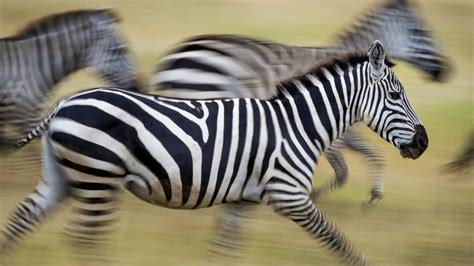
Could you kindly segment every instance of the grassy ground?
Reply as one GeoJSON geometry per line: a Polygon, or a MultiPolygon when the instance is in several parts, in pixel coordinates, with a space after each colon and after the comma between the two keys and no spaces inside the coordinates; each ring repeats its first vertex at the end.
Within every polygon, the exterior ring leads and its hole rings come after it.
{"type": "MultiPolygon", "coordinates": [[[[421,74],[405,64],[400,63],[396,70],[410,97],[413,106],[424,122],[430,138],[430,148],[418,161],[402,160],[395,149],[366,130],[368,137],[387,155],[386,196],[377,208],[365,215],[359,210],[360,202],[368,197],[368,172],[363,158],[351,152],[347,152],[351,175],[347,186],[321,201],[320,208],[349,235],[357,247],[378,265],[474,265],[474,228],[473,195],[474,189],[472,172],[461,176],[444,175],[438,167],[452,158],[463,146],[473,124],[473,13],[474,4],[468,0],[446,1],[419,1],[419,7],[434,31],[434,35],[448,54],[455,68],[448,83],[436,84],[424,80],[421,74]]],[[[216,0],[198,1],[64,1],[54,0],[42,1],[0,0],[0,36],[8,36],[28,21],[51,13],[86,7],[116,6],[123,17],[122,29],[132,44],[132,49],[145,76],[149,76],[157,59],[172,44],[190,35],[210,33],[234,33],[252,35],[283,42],[305,45],[325,45],[359,13],[379,1],[322,0],[318,1],[300,0],[220,1],[216,0]]],[[[206,242],[211,236],[214,215],[218,208],[193,211],[169,210],[148,205],[124,193],[122,216],[112,242],[103,252],[114,258],[111,265],[208,265],[205,256],[206,242]]],[[[236,262],[237,265],[323,265],[334,264],[333,258],[294,224],[273,214],[266,207],[259,207],[254,212],[255,218],[248,225],[251,237],[243,260],[236,262]]],[[[63,243],[60,233],[68,213],[68,207],[64,206],[42,226],[41,230],[26,239],[12,261],[11,265],[74,265],[70,250],[63,243]]],[[[20,161],[26,156],[35,157],[37,147],[30,147],[9,157],[0,157],[0,223],[4,223],[17,202],[30,192],[40,177],[38,168],[25,167],[20,161]]],[[[53,96],[52,102],[63,95],[89,87],[106,84],[97,79],[88,71],[80,71],[61,83],[53,96]]],[[[330,167],[323,160],[318,169],[315,181],[319,183],[333,175],[330,167]]]]}

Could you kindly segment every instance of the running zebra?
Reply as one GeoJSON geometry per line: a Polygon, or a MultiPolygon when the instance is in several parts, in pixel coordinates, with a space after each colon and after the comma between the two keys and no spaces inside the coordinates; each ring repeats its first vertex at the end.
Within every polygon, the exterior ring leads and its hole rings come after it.
{"type": "MultiPolygon", "coordinates": [[[[153,83],[162,95],[183,98],[252,97],[264,99],[271,98],[275,93],[278,82],[305,71],[315,63],[348,51],[363,51],[376,38],[387,44],[387,52],[391,57],[409,62],[430,75],[433,80],[441,80],[448,68],[446,59],[436,46],[418,13],[410,8],[406,1],[391,1],[362,16],[359,25],[342,35],[333,47],[302,47],[286,45],[247,37],[232,35],[210,35],[194,37],[177,45],[168,55],[161,59],[153,77],[153,83]]],[[[322,186],[314,195],[315,200],[336,187],[344,184],[348,178],[347,166],[340,148],[347,146],[365,155],[371,166],[373,188],[369,202],[374,204],[383,194],[383,178],[382,174],[383,162],[381,154],[377,151],[355,131],[351,130],[336,145],[328,150],[327,156],[336,173],[335,179],[322,186]]]]}
{"type": "MultiPolygon", "coordinates": [[[[161,59],[153,77],[153,82],[162,95],[189,98],[241,97],[270,98],[276,93],[277,83],[291,76],[305,71],[315,63],[348,51],[364,51],[375,38],[385,42],[387,53],[393,58],[408,62],[429,75],[434,81],[441,81],[449,70],[446,58],[433,39],[419,12],[411,7],[408,1],[391,0],[363,14],[352,29],[339,36],[332,47],[302,47],[286,45],[247,37],[231,35],[211,35],[194,37],[177,45],[170,53],[161,59]]],[[[376,149],[356,131],[350,129],[324,153],[334,169],[335,176],[312,193],[312,198],[317,201],[328,192],[345,184],[348,177],[348,168],[341,149],[347,147],[363,154],[369,164],[371,184],[370,198],[363,206],[374,206],[383,196],[383,171],[384,163],[382,154],[376,149]]],[[[216,226],[217,235],[212,239],[216,246],[225,247],[212,253],[227,253],[232,257],[241,244],[239,240],[244,231],[242,221],[248,217],[251,206],[239,206],[228,204],[218,216],[216,226]]]]}
{"type": "Polygon", "coordinates": [[[409,103],[404,90],[391,68],[392,64],[387,60],[381,42],[375,40],[367,54],[349,54],[315,67],[305,74],[281,83],[275,97],[267,100],[244,98],[201,100],[188,100],[144,94],[113,88],[99,88],[76,94],[62,101],[34,131],[18,141],[19,147],[42,134],[44,168],[43,179],[32,194],[20,204],[9,220],[4,232],[5,241],[1,243],[4,252],[24,234],[38,224],[66,197],[71,197],[78,202],[78,211],[83,218],[72,222],[82,225],[77,230],[81,241],[99,238],[103,228],[111,225],[103,218],[113,214],[112,203],[116,200],[117,192],[122,186],[144,201],[169,208],[186,209],[203,208],[226,203],[250,202],[268,205],[277,213],[294,221],[338,256],[344,263],[362,265],[368,264],[364,256],[353,247],[348,239],[314,204],[309,195],[312,189],[313,170],[321,155],[351,124],[361,121],[399,150],[402,157],[417,159],[428,147],[428,138],[424,128],[409,103]]]}
{"type": "Polygon", "coordinates": [[[119,34],[118,27],[119,17],[110,9],[91,9],[74,11],[52,15],[33,22],[20,31],[14,36],[8,38],[0,39],[0,144],[6,144],[11,145],[14,136],[28,132],[32,127],[38,123],[42,111],[53,86],[75,71],[91,66],[100,76],[125,89],[138,90],[136,68],[128,52],[127,44],[119,34]]]}

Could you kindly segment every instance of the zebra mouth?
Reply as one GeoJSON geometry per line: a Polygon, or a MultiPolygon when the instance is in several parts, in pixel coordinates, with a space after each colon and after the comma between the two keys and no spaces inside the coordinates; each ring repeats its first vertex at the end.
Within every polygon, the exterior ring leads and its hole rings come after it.
{"type": "Polygon", "coordinates": [[[416,159],[420,157],[428,147],[428,137],[426,133],[425,129],[422,125],[418,125],[414,127],[416,132],[411,142],[409,143],[402,143],[399,147],[400,153],[403,158],[407,158],[416,159]]]}
{"type": "Polygon", "coordinates": [[[409,144],[401,144],[400,147],[400,155],[404,158],[408,158],[415,159],[419,158],[424,151],[416,147],[413,147],[409,144]]]}

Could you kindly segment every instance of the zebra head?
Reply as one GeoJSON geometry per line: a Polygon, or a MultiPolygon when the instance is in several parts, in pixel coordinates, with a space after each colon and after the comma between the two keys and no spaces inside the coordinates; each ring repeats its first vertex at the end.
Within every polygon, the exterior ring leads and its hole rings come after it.
{"type": "Polygon", "coordinates": [[[116,14],[110,9],[97,9],[95,15],[90,17],[92,24],[96,26],[95,36],[96,40],[91,44],[92,46],[86,60],[88,65],[94,68],[97,73],[104,78],[112,82],[116,85],[122,88],[140,91],[142,86],[138,77],[136,67],[130,55],[128,45],[118,31],[118,23],[120,20],[116,14]]]}
{"type": "Polygon", "coordinates": [[[398,148],[402,157],[416,159],[428,148],[428,137],[424,127],[417,115],[410,105],[402,85],[397,78],[391,68],[391,63],[385,60],[385,54],[383,44],[379,41],[375,41],[369,49],[368,53],[369,61],[367,69],[367,89],[360,111],[363,121],[383,138],[394,145],[398,148]]]}
{"type": "Polygon", "coordinates": [[[449,70],[449,62],[441,50],[437,47],[429,29],[417,10],[412,8],[407,0],[389,0],[389,1],[368,13],[363,16],[356,27],[341,36],[339,42],[341,46],[351,50],[357,49],[363,51],[375,39],[381,40],[384,44],[388,55],[393,58],[405,61],[420,69],[426,73],[435,81],[441,81],[446,75],[449,70]]]}

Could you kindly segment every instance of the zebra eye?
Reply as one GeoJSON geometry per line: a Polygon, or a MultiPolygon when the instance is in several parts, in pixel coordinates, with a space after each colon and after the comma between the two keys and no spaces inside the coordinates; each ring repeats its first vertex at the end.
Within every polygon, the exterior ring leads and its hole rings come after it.
{"type": "Polygon", "coordinates": [[[389,95],[391,99],[395,100],[399,100],[401,97],[399,92],[389,92],[389,95]]]}

